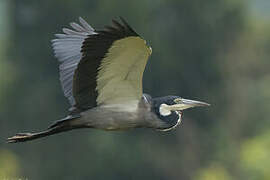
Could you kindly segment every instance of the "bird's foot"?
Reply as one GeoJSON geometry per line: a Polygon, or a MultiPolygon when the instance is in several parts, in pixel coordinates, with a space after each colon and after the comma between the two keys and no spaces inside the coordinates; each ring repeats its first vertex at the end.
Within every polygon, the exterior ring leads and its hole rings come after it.
{"type": "Polygon", "coordinates": [[[32,138],[33,134],[34,133],[19,133],[14,136],[7,139],[7,143],[12,143],[23,142],[28,140],[32,138]]]}

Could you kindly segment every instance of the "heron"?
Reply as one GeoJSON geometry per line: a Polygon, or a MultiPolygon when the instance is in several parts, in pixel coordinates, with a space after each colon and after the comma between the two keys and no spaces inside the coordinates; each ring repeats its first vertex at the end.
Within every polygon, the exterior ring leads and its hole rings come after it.
{"type": "Polygon", "coordinates": [[[46,129],[42,131],[34,133],[19,133],[14,136],[7,139],[8,143],[24,142],[71,130],[85,128],[93,128],[110,131],[123,130],[127,130],[137,128],[147,128],[162,131],[168,131],[173,129],[181,123],[183,110],[194,107],[203,106],[209,106],[209,104],[204,102],[186,99],[176,96],[166,96],[153,98],[149,94],[143,93],[142,83],[143,75],[148,59],[152,52],[151,48],[142,37],[133,30],[126,20],[121,17],[112,20],[112,25],[106,26],[101,30],[97,30],[91,27],[83,18],[79,17],[79,23],[74,22],[70,23],[71,28],[62,28],[63,34],[55,34],[56,38],[51,41],[55,56],[59,63],[60,82],[65,96],[68,100],[70,104],[69,114],[66,117],[55,122],[46,129]]]}

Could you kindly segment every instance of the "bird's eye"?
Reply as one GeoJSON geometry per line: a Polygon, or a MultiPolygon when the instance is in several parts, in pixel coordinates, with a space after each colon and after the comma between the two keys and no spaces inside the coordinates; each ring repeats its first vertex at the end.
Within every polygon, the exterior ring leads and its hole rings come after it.
{"type": "Polygon", "coordinates": [[[174,99],[174,102],[178,104],[182,102],[182,98],[178,98],[174,99]]]}

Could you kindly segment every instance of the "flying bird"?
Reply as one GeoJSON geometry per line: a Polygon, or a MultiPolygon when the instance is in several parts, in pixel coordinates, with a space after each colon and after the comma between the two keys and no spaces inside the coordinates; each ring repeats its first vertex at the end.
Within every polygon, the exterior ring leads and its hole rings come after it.
{"type": "Polygon", "coordinates": [[[86,128],[93,128],[105,130],[126,130],[134,128],[150,128],[162,131],[167,131],[172,129],[179,125],[182,118],[183,110],[194,107],[201,106],[209,106],[209,104],[203,102],[185,99],[178,96],[169,96],[153,98],[148,94],[143,94],[142,83],[143,73],[149,57],[153,50],[147,45],[146,41],[133,30],[124,19],[120,17],[120,20],[112,20],[112,25],[100,30],[93,29],[85,20],[80,17],[79,24],[74,22],[70,23],[71,29],[63,28],[63,34],[56,34],[56,39],[51,40],[55,56],[59,62],[60,80],[64,94],[71,106],[69,110],[69,114],[64,118],[55,122],[45,130],[37,133],[19,133],[14,136],[7,139],[8,143],[22,142],[44,137],[58,133],[75,129],[86,128]]]}

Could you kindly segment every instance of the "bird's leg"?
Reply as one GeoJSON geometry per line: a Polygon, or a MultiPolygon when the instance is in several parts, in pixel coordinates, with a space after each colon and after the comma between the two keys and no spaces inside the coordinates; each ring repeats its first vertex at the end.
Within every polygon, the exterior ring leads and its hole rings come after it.
{"type": "Polygon", "coordinates": [[[12,143],[23,142],[33,140],[39,138],[45,137],[51,135],[74,129],[82,128],[86,128],[86,126],[73,123],[72,120],[75,120],[76,122],[76,119],[73,119],[69,121],[65,120],[58,124],[56,124],[52,127],[50,127],[46,130],[40,132],[34,133],[19,133],[14,136],[7,139],[7,143],[12,143]]]}
{"type": "Polygon", "coordinates": [[[19,133],[14,136],[11,137],[7,139],[7,143],[14,143],[27,141],[32,140],[39,137],[36,136],[40,133],[42,133],[40,132],[38,133],[19,133]]]}
{"type": "Polygon", "coordinates": [[[65,131],[71,130],[71,128],[63,127],[54,127],[56,128],[47,129],[47,130],[35,133],[19,133],[14,136],[7,139],[8,144],[9,143],[13,143],[22,142],[33,140],[39,138],[40,138],[54,134],[59,133],[65,131]]]}

